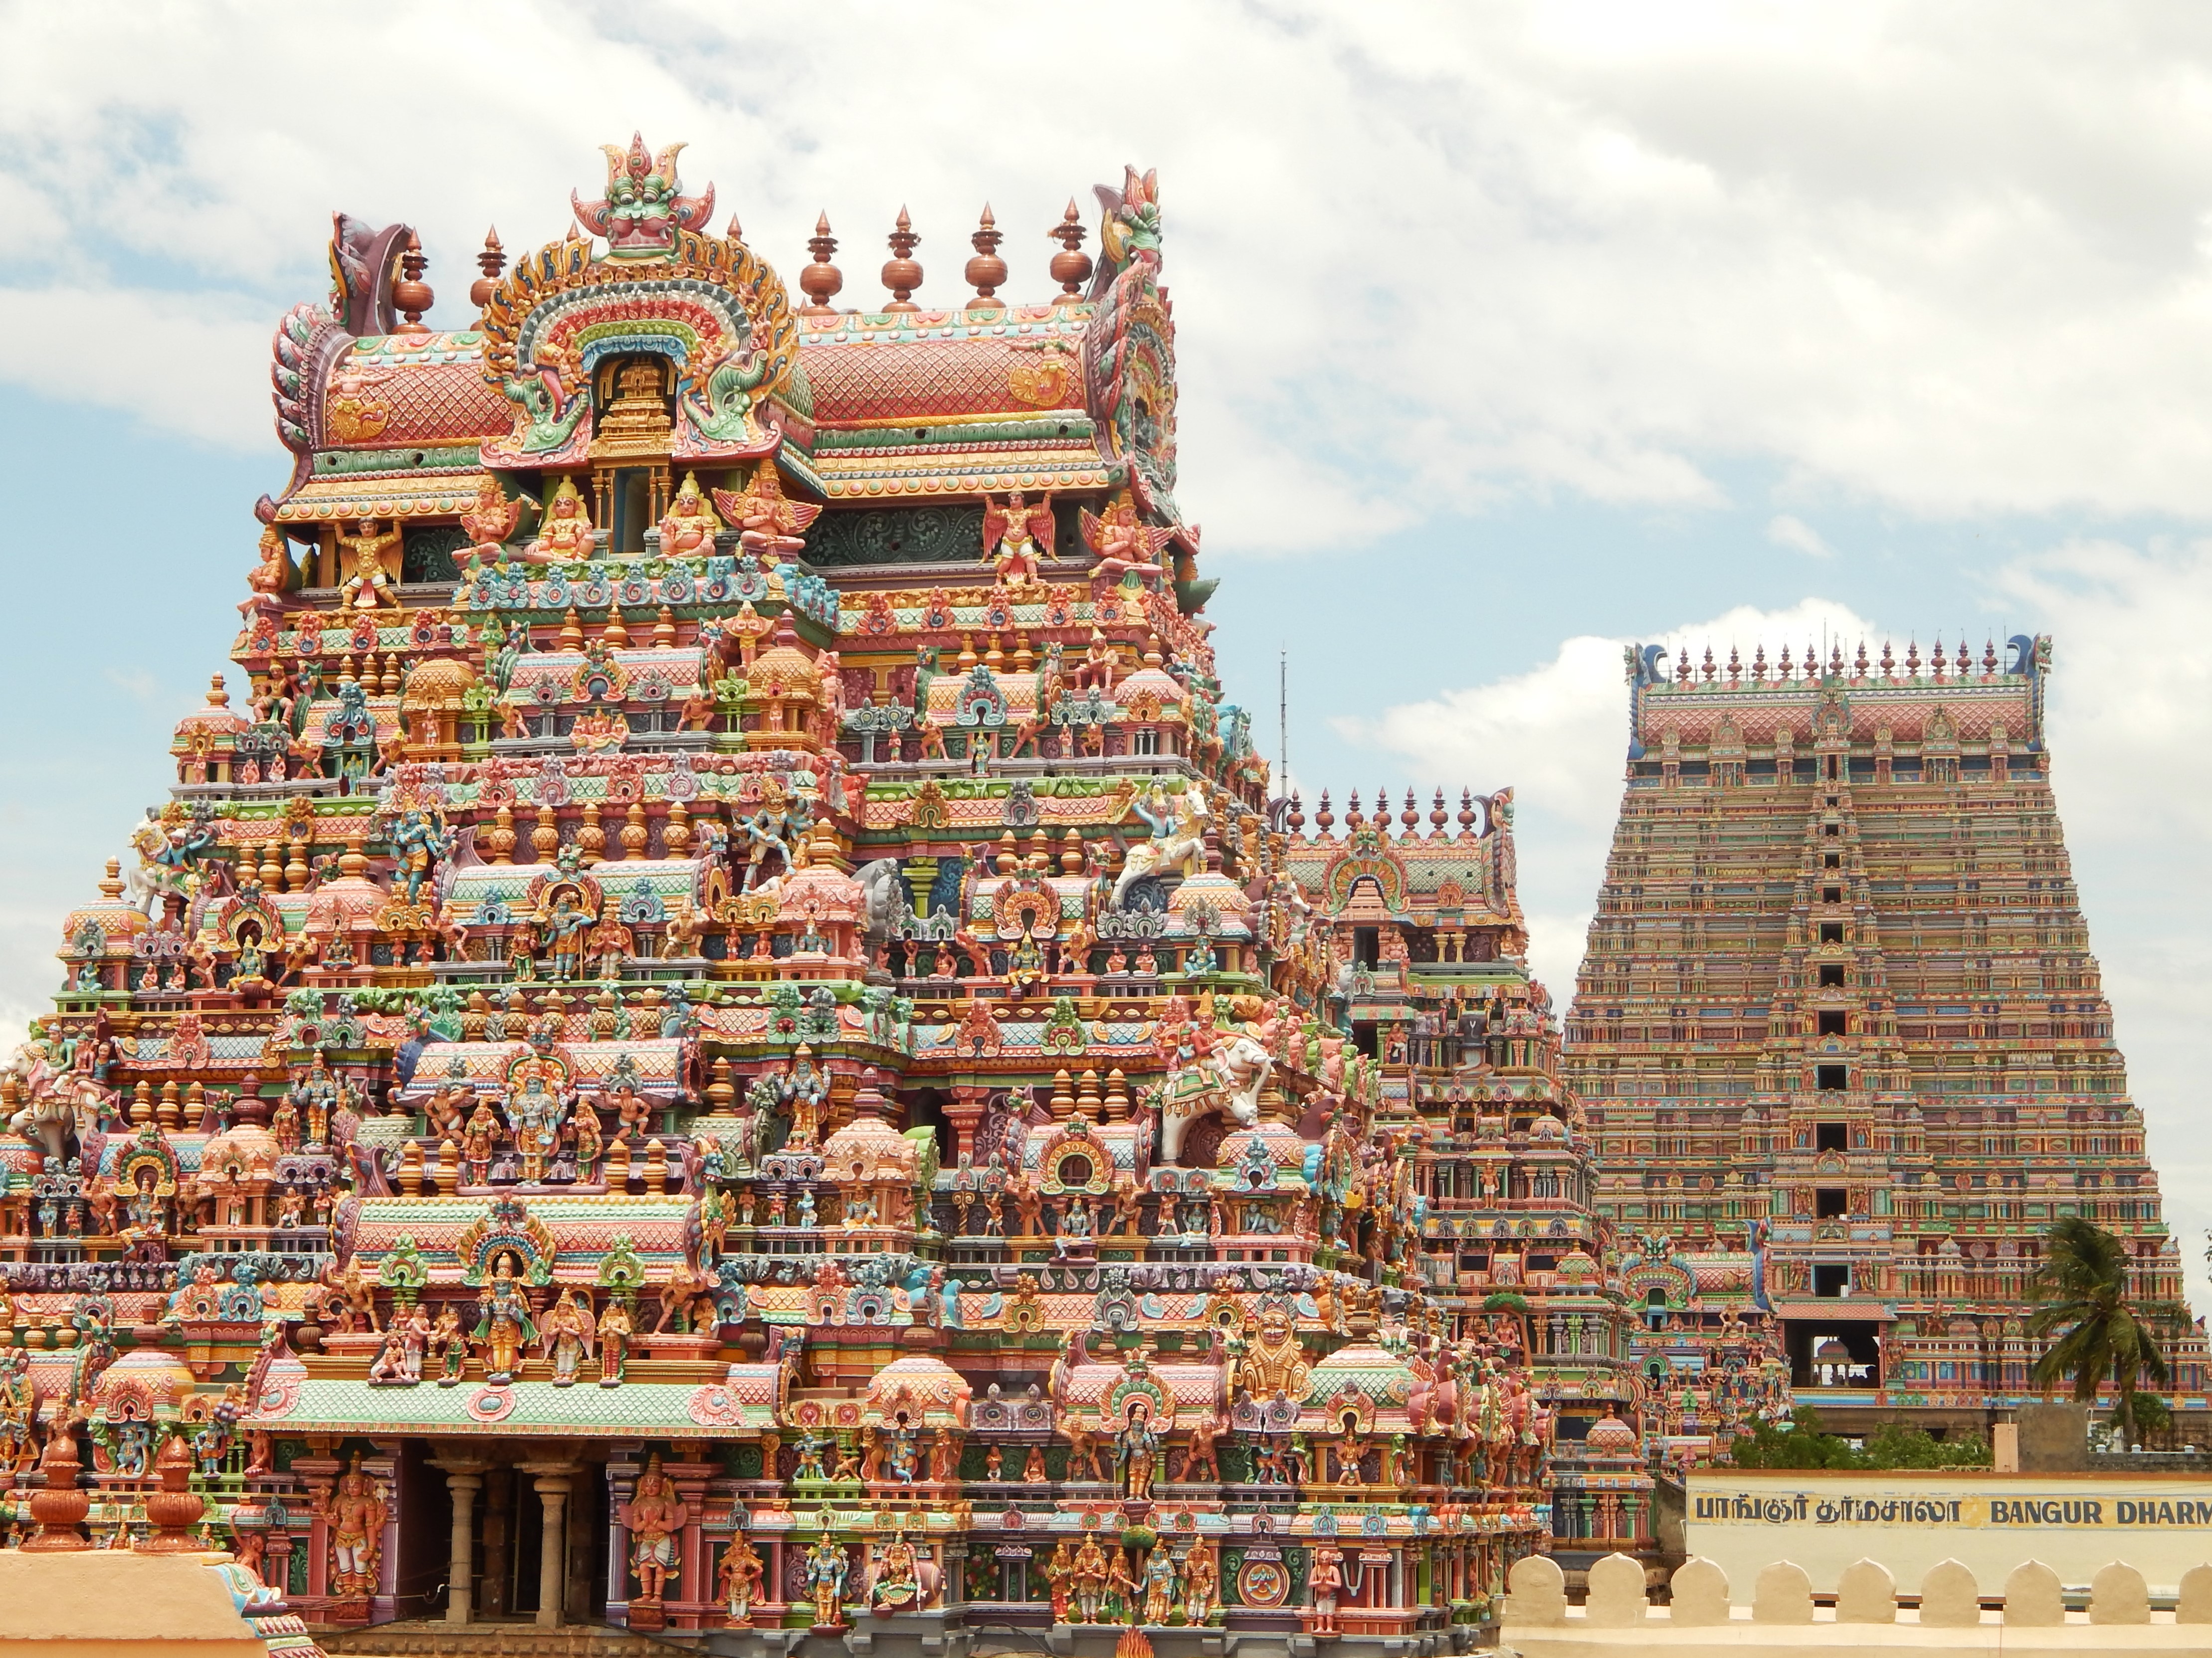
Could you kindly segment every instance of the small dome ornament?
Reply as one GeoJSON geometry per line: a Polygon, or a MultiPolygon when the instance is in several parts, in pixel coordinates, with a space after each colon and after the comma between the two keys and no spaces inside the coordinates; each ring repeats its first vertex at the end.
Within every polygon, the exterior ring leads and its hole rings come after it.
{"type": "Polygon", "coordinates": [[[818,216],[817,228],[806,244],[812,260],[799,273],[799,284],[810,303],[800,310],[800,315],[821,318],[837,314],[829,301],[842,288],[842,273],[831,260],[838,245],[824,210],[818,216]]]}
{"type": "Polygon", "coordinates": [[[921,238],[913,231],[908,210],[902,204],[887,242],[894,255],[882,268],[881,281],[892,294],[892,301],[883,308],[886,313],[915,313],[921,308],[911,301],[911,294],[921,285],[924,275],[922,266],[910,256],[921,238]]]}
{"type": "Polygon", "coordinates": [[[404,319],[396,332],[413,336],[426,336],[431,331],[421,320],[422,313],[430,308],[435,299],[431,287],[422,279],[428,261],[421,250],[419,237],[410,231],[406,249],[400,260],[400,276],[392,284],[392,301],[404,319]]]}
{"type": "Polygon", "coordinates": [[[506,264],[503,248],[494,226],[488,228],[483,247],[476,257],[481,274],[470,290],[471,303],[481,310],[489,304],[506,264]]]}
{"type": "Polygon", "coordinates": [[[969,314],[995,314],[1005,310],[1006,302],[997,297],[996,289],[1007,279],[1008,267],[997,251],[1004,234],[997,230],[991,208],[987,202],[982,210],[978,228],[970,239],[975,252],[964,266],[963,276],[976,292],[966,308],[969,314]]]}
{"type": "Polygon", "coordinates": [[[1060,242],[1060,251],[1053,256],[1048,269],[1052,278],[1061,284],[1061,292],[1053,301],[1057,306],[1080,302],[1084,285],[1089,282],[1094,268],[1091,258],[1080,250],[1087,234],[1073,197],[1070,198],[1060,222],[1047,232],[1048,238],[1060,242]]]}

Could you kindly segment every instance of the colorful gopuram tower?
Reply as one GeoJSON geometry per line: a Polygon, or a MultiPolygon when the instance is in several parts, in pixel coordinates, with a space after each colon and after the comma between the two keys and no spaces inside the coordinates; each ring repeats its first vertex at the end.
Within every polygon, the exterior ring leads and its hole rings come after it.
{"type": "MultiPolygon", "coordinates": [[[[1687,1455],[1709,1448],[1729,1409],[1710,1383],[1732,1351],[1739,1375],[1785,1363],[1796,1396],[1847,1432],[1901,1418],[1937,1431],[1987,1431],[1997,1410],[2033,1398],[2024,1288],[2045,1231],[2061,1217],[2083,1215],[2130,1241],[2144,1297],[2179,1300],[2182,1277],[2068,865],[2044,735],[2050,643],[2022,636],[1982,651],[1829,653],[1668,663],[1662,647],[1632,651],[1627,786],[1568,1024],[1565,1075],[1586,1108],[1600,1175],[1596,1206],[1623,1240],[1620,1266],[1656,1392],[1647,1433],[1687,1455]]],[[[2204,1341],[2190,1335],[2177,1363],[2175,1407],[2203,1409],[2204,1341]]]]}
{"type": "MultiPolygon", "coordinates": [[[[1352,793],[1340,824],[1325,792],[1308,836],[1303,800],[1288,803],[1288,864],[1333,969],[1326,1000],[1352,1051],[1380,1063],[1384,1121],[1408,1125],[1415,1152],[1407,1175],[1420,1206],[1418,1266],[1431,1294],[1461,1324],[1532,1370],[1528,1398],[1506,1394],[1509,1432],[1548,1438],[1553,1547],[1571,1570],[1614,1551],[1656,1556],[1652,1492],[1639,1432],[1644,1398],[1624,1297],[1604,1265],[1613,1253],[1610,1230],[1594,1210],[1596,1175],[1583,1114],[1560,1079],[1560,1031],[1547,991],[1528,976],[1526,924],[1517,900],[1511,789],[1482,798],[1464,791],[1455,814],[1437,791],[1425,817],[1410,791],[1395,816],[1386,791],[1368,812],[1352,793]]],[[[1437,1383],[1448,1395],[1456,1378],[1448,1371],[1437,1383]]]]}
{"type": "Polygon", "coordinates": [[[317,1629],[406,1619],[606,1622],[740,1652],[830,1651],[858,1622],[878,1652],[948,1652],[979,1625],[1140,1625],[1174,1654],[1228,1633],[1456,1643],[1546,1533],[1548,1433],[1531,1350],[1617,1357],[1617,1310],[1592,1284],[1586,1168],[1557,1111],[1556,1054],[1521,975],[1504,822],[1382,848],[1471,964],[1430,975],[1479,1036],[1443,1088],[1363,1034],[1370,996],[1334,997],[1326,945],[1369,914],[1368,878],[1269,816],[1267,772],[1217,681],[1195,533],[1176,509],[1174,339],[1152,175],[1099,190],[1098,259],[1071,203],[1043,303],[1014,303],[987,210],[956,303],[924,307],[917,234],[902,212],[873,307],[848,311],[826,219],[793,293],[660,151],[611,148],[605,196],[514,264],[488,239],[468,329],[437,332],[416,234],[336,219],[331,295],[283,318],[271,367],[289,479],[262,503],[233,701],[222,682],[176,731],[171,798],[62,933],[66,987],[5,1079],[0,1471],[58,1548],[139,1531],[170,1481],[205,1501],[202,1528],[317,1629]],[[1444,1140],[1425,1136],[1429,1096],[1511,1192],[1506,1230],[1451,1236],[1438,1277],[1422,1218],[1444,1140]]]}

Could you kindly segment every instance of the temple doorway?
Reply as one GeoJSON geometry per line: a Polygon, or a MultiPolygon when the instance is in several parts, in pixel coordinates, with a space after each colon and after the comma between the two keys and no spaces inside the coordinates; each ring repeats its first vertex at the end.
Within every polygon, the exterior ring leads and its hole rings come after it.
{"type": "Polygon", "coordinates": [[[604,1470],[594,1462],[508,1461],[450,1455],[438,1458],[447,1488],[442,1534],[452,1540],[441,1611],[446,1622],[603,1625],[607,1599],[606,1515],[604,1470]]]}

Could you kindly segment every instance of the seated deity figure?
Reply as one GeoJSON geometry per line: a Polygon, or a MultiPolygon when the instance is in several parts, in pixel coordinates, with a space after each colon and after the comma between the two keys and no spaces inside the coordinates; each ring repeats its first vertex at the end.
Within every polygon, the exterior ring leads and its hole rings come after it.
{"type": "Polygon", "coordinates": [[[715,551],[715,535],[722,529],[722,523],[699,489],[696,475],[688,472],[658,525],[660,552],[664,557],[706,558],[715,551]]]}
{"type": "Polygon", "coordinates": [[[551,498],[537,537],[532,542],[526,557],[532,563],[574,562],[591,557],[595,550],[595,539],[588,510],[570,479],[564,477],[551,498]]]}

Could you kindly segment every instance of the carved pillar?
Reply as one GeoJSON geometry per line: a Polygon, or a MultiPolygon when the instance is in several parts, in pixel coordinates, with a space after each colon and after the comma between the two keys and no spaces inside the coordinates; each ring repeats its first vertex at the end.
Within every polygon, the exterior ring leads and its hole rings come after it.
{"type": "Polygon", "coordinates": [[[635,1458],[641,1448],[634,1441],[611,1446],[606,1471],[608,1573],[607,1624],[618,1627],[626,1626],[631,1588],[629,1534],[624,1519],[625,1507],[632,1497],[641,1467],[635,1458]]]}
{"type": "Polygon", "coordinates": [[[483,1589],[478,1611],[489,1618],[506,1613],[512,1522],[513,1470],[501,1467],[486,1493],[486,1507],[483,1517],[483,1589]]]}
{"type": "Polygon", "coordinates": [[[955,1133],[954,1162],[963,1154],[974,1158],[975,1132],[984,1114],[988,1090],[979,1086],[959,1084],[951,1089],[952,1098],[945,1102],[941,1109],[955,1133]]]}
{"type": "Polygon", "coordinates": [[[711,1599],[713,1589],[706,1568],[707,1554],[702,1525],[708,1481],[720,1472],[719,1465],[686,1461],[664,1463],[664,1469],[686,1507],[686,1519],[678,1542],[683,1606],[671,1606],[678,1627],[701,1627],[703,1622],[702,1612],[711,1599]]]}
{"type": "Polygon", "coordinates": [[[448,1602],[446,1621],[455,1625],[471,1623],[473,1603],[474,1554],[473,1538],[475,1497],[483,1486],[483,1464],[456,1461],[433,1463],[447,1473],[447,1481],[452,1501],[448,1602]]]}
{"type": "Polygon", "coordinates": [[[543,1506],[538,1625],[543,1627],[558,1627],[562,1623],[566,1575],[566,1503],[571,1483],[566,1474],[539,1474],[534,1484],[543,1506]]]}
{"type": "Polygon", "coordinates": [[[322,1512],[343,1465],[337,1459],[324,1454],[327,1442],[309,1442],[316,1455],[295,1459],[290,1471],[300,1479],[307,1494],[307,1508],[313,1516],[308,1533],[307,1595],[318,1600],[328,1594],[330,1527],[322,1512]]]}
{"type": "MultiPolygon", "coordinates": [[[[594,1546],[593,1512],[589,1484],[574,1485],[568,1509],[568,1580],[563,1611],[573,1624],[593,1622],[592,1552],[594,1546]]],[[[587,1467],[582,1470],[582,1479],[586,1482],[594,1478],[594,1471],[587,1467]]]]}

